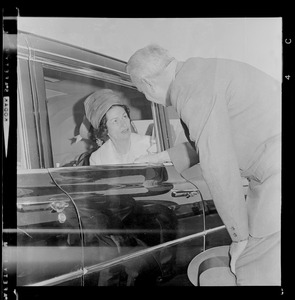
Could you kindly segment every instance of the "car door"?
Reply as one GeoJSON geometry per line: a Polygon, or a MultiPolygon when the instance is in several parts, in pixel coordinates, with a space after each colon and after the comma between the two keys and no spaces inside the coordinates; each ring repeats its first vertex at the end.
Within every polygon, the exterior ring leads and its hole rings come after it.
{"type": "Polygon", "coordinates": [[[84,235],[85,275],[85,285],[121,285],[147,283],[147,277],[153,285],[179,272],[183,273],[190,260],[204,248],[204,225],[203,210],[198,193],[194,195],[191,185],[179,177],[172,166],[156,165],[152,166],[144,165],[129,165],[78,167],[54,169],[50,169],[50,173],[56,184],[69,194],[78,208],[81,217],[84,235]],[[186,195],[177,197],[171,196],[175,193],[181,191],[193,194],[190,198],[186,195]],[[138,273],[135,279],[133,273],[138,273]],[[138,265],[143,269],[137,270],[138,265]]]}
{"type": "MultiPolygon", "coordinates": [[[[186,268],[193,257],[205,249],[205,238],[204,208],[201,195],[195,185],[185,179],[177,173],[172,163],[153,165],[144,164],[89,166],[79,166],[82,157],[95,149],[96,144],[90,135],[84,138],[79,134],[84,115],[83,103],[90,94],[101,88],[109,88],[122,94],[126,105],[130,106],[132,123],[136,133],[155,136],[157,151],[163,150],[168,136],[162,107],[149,103],[141,93],[137,91],[124,71],[125,63],[108,57],[60,43],[29,35],[23,34],[23,43],[20,61],[19,96],[20,103],[19,107],[20,125],[18,166],[19,209],[18,214],[22,234],[19,239],[21,246],[40,237],[40,248],[45,255],[49,248],[51,257],[42,269],[43,275],[38,277],[39,270],[33,268],[31,273],[20,284],[38,285],[73,284],[112,286],[129,285],[163,285],[179,275],[186,276],[186,268]],[[31,277],[40,279],[37,283],[31,277]],[[64,253],[74,253],[67,257],[64,253]],[[32,239],[28,236],[36,233],[32,239]]],[[[33,262],[31,258],[21,267],[25,272],[33,262]]],[[[41,257],[30,252],[30,257],[41,257]]]]}
{"type": "MultiPolygon", "coordinates": [[[[83,121],[84,113],[83,102],[89,94],[101,88],[105,87],[121,93],[131,111],[131,116],[134,130],[139,134],[152,135],[158,136],[160,123],[155,123],[154,115],[158,108],[150,104],[134,87],[124,84],[115,77],[110,80],[98,76],[93,72],[90,77],[80,73],[78,69],[70,70],[59,66],[58,71],[49,64],[43,64],[42,69],[44,80],[46,101],[52,152],[52,165],[60,168],[50,168],[49,171],[56,184],[72,198],[79,211],[82,220],[84,251],[85,285],[100,285],[135,284],[135,279],[130,274],[137,272],[131,271],[127,274],[118,276],[110,271],[108,266],[111,260],[113,270],[115,264],[122,265],[124,261],[121,257],[141,250],[145,248],[156,246],[166,242],[203,231],[203,211],[199,203],[201,199],[194,186],[180,176],[175,170],[172,164],[162,165],[156,167],[133,165],[90,167],[77,167],[81,156],[92,151],[95,146],[94,140],[79,137],[79,127],[83,121]],[[124,239],[121,235],[110,234],[106,235],[94,234],[96,230],[111,230],[125,229],[138,231],[124,239]],[[119,207],[118,212],[109,208],[110,203],[115,207],[119,207]],[[164,235],[165,230],[175,231],[172,234],[164,235]],[[131,213],[122,216],[121,210],[131,213]],[[109,272],[113,275],[100,275],[104,269],[104,274],[109,272]],[[170,228],[169,222],[178,224],[170,228]],[[137,221],[131,222],[131,214],[137,221]],[[153,225],[151,220],[156,218],[157,222],[153,225]],[[165,225],[164,217],[168,218],[165,225]],[[120,242],[125,244],[119,247],[120,242]],[[112,219],[117,218],[117,223],[112,219]],[[162,210],[162,214],[157,213],[162,210]]],[[[148,262],[142,264],[152,266],[151,260],[156,265],[150,270],[141,270],[139,274],[154,273],[153,279],[157,280],[171,275],[173,264],[171,259],[175,259],[176,253],[164,267],[161,262],[171,255],[160,249],[154,251],[153,255],[142,254],[148,262]],[[162,266],[159,271],[157,265],[162,266]]],[[[175,246],[172,252],[178,253],[179,264],[183,265],[203,248],[203,237],[197,237],[191,256],[183,256],[180,251],[184,251],[184,244],[175,246]]],[[[147,280],[136,278],[138,283],[147,280]]],[[[129,264],[137,265],[130,260],[129,264]]]]}

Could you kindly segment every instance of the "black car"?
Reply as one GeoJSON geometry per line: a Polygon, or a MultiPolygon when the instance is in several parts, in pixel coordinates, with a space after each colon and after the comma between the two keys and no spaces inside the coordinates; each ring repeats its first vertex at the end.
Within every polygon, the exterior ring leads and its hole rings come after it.
{"type": "MultiPolygon", "coordinates": [[[[187,266],[197,254],[211,247],[230,244],[230,238],[216,210],[198,164],[179,175],[172,163],[158,164],[137,164],[90,166],[87,159],[96,146],[92,139],[79,138],[79,129],[85,115],[83,102],[90,94],[103,87],[123,93],[126,104],[130,107],[133,127],[136,132],[155,137],[157,150],[161,151],[187,140],[179,119],[172,107],[167,108],[150,102],[134,86],[125,70],[125,62],[108,56],[24,32],[18,32],[17,57],[17,75],[18,79],[17,94],[17,228],[17,246],[15,251],[7,246],[5,250],[8,257],[16,257],[16,270],[17,286],[50,286],[54,285],[97,286],[140,286],[191,285],[187,277],[187,266]]],[[[4,36],[4,40],[8,45],[10,36],[4,36]]]]}

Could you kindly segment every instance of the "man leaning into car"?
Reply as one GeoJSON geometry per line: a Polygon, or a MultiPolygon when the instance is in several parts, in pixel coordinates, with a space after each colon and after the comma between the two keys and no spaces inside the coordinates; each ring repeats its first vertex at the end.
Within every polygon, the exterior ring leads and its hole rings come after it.
{"type": "MultiPolygon", "coordinates": [[[[217,210],[223,221],[232,240],[230,251],[230,267],[237,279],[237,285],[281,285],[280,260],[281,166],[280,160],[281,150],[281,118],[280,85],[276,80],[259,70],[245,63],[223,59],[190,58],[184,62],[178,61],[164,49],[156,45],[151,45],[134,52],[127,64],[127,71],[138,90],[144,93],[148,100],[167,106],[173,106],[189,130],[190,139],[194,141],[199,157],[203,176],[210,190],[217,210]],[[246,201],[243,192],[241,176],[246,177],[249,182],[246,201]]],[[[141,157],[140,162],[159,162],[165,155],[181,165],[181,157],[177,156],[177,151],[171,149],[161,154],[160,160],[158,154],[141,157]]]]}

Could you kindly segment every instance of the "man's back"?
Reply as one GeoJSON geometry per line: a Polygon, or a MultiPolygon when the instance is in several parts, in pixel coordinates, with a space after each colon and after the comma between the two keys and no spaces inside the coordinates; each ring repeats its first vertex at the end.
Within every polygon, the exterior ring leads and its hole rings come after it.
{"type": "Polygon", "coordinates": [[[253,67],[243,63],[222,59],[212,59],[192,58],[179,64],[171,90],[171,102],[189,129],[191,140],[195,141],[199,154],[202,171],[217,208],[227,228],[233,228],[229,232],[233,240],[244,237],[248,231],[248,217],[250,222],[249,226],[251,234],[258,235],[269,234],[279,229],[279,209],[277,209],[277,215],[267,219],[263,227],[258,219],[265,220],[260,216],[271,210],[270,206],[279,207],[281,200],[276,198],[268,199],[263,198],[247,201],[247,205],[254,203],[256,208],[251,210],[250,217],[245,215],[245,205],[240,178],[241,172],[242,176],[254,178],[261,182],[270,174],[280,171],[280,155],[279,150],[281,126],[281,104],[280,85],[273,78],[253,67]]]}
{"type": "Polygon", "coordinates": [[[214,59],[192,58],[185,62],[177,73],[172,92],[172,97],[177,94],[177,102],[176,106],[184,120],[188,125],[192,139],[198,141],[199,137],[212,109],[214,109],[216,101],[224,101],[227,106],[230,123],[232,138],[241,169],[243,169],[249,163],[248,158],[255,154],[256,151],[259,151],[258,147],[269,139],[281,133],[281,88],[279,82],[263,72],[245,63],[224,59],[214,59]]]}

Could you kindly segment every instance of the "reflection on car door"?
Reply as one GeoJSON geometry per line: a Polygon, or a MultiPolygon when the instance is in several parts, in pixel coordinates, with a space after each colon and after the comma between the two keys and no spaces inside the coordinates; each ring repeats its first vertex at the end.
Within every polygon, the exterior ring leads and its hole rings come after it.
{"type": "Polygon", "coordinates": [[[199,232],[204,229],[202,208],[198,204],[200,200],[199,195],[193,195],[190,200],[185,196],[177,198],[172,196],[172,192],[176,190],[192,191],[192,187],[177,174],[173,166],[153,165],[119,165],[115,166],[99,166],[50,169],[50,173],[56,184],[72,198],[79,211],[82,222],[84,237],[85,269],[85,285],[123,285],[128,283],[139,284],[144,281],[147,285],[147,278],[153,282],[158,279],[167,276],[188,264],[191,258],[203,249],[203,236],[187,243],[180,244],[176,247],[165,248],[140,256],[126,262],[120,258],[129,253],[138,251],[199,232]],[[182,255],[187,251],[186,256],[182,255]]]}
{"type": "Polygon", "coordinates": [[[82,279],[83,259],[80,226],[76,209],[69,197],[60,190],[54,183],[46,170],[19,171],[17,182],[17,286],[32,285],[55,285],[59,284],[74,285],[82,285],[82,279]],[[63,277],[61,281],[57,281],[53,278],[57,276],[63,277]]]}

